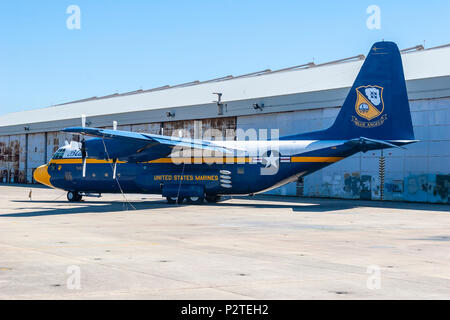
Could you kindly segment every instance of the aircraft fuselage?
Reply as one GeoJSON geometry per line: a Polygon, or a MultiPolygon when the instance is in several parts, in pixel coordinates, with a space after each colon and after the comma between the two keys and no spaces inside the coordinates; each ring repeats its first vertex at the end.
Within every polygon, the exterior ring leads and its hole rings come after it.
{"type": "Polygon", "coordinates": [[[86,176],[82,177],[82,160],[77,149],[72,149],[68,146],[59,150],[60,157],[55,157],[45,166],[38,168],[39,172],[35,176],[42,183],[42,175],[48,174],[48,185],[57,188],[69,191],[104,193],[117,193],[122,191],[128,193],[138,193],[161,194],[163,188],[171,186],[175,188],[190,185],[203,186],[205,194],[223,195],[228,194],[248,194],[262,192],[289,182],[320,169],[353,154],[354,150],[343,144],[344,141],[297,141],[234,141],[214,142],[227,147],[237,147],[243,152],[230,156],[196,156],[194,152],[192,157],[176,158],[167,157],[145,162],[136,163],[118,161],[115,180],[113,176],[113,164],[112,160],[87,159],[86,176]],[[270,154],[265,153],[260,150],[271,150],[270,154]]]}

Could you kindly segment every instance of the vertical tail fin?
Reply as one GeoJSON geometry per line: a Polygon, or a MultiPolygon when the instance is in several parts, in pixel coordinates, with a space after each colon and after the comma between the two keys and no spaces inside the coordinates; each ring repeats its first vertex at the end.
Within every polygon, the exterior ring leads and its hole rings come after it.
{"type": "Polygon", "coordinates": [[[392,42],[377,42],[372,47],[347,97],[333,125],[325,130],[292,136],[288,139],[318,139],[343,140],[361,137],[383,140],[414,140],[414,136],[408,99],[400,52],[396,44],[392,42]]]}

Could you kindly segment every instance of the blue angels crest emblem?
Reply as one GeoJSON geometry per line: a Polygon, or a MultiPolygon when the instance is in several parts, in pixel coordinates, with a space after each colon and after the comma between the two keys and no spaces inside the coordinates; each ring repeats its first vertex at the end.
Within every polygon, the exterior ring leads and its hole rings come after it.
{"type": "Polygon", "coordinates": [[[384,123],[387,118],[386,114],[383,115],[384,108],[383,91],[383,87],[375,85],[369,85],[356,88],[357,100],[356,98],[355,109],[357,115],[362,118],[369,121],[369,122],[362,121],[356,117],[352,116],[352,120],[354,124],[360,127],[370,128],[378,126],[384,123]],[[379,117],[381,117],[378,120],[371,122],[370,121],[379,117]]]}

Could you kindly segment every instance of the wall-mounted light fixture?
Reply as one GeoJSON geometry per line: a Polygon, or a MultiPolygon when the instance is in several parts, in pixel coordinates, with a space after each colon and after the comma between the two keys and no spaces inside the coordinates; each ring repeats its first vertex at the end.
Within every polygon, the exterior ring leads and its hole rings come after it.
{"type": "Polygon", "coordinates": [[[166,112],[166,116],[169,118],[174,118],[175,117],[175,113],[173,112],[166,112]]]}
{"type": "Polygon", "coordinates": [[[254,103],[253,106],[253,107],[255,110],[259,110],[262,111],[264,107],[264,104],[263,103],[259,104],[258,103],[254,103]]]}
{"type": "Polygon", "coordinates": [[[226,108],[227,104],[223,104],[221,99],[222,97],[222,93],[214,93],[212,94],[216,94],[218,98],[217,97],[217,101],[212,101],[215,102],[217,104],[218,110],[218,115],[223,115],[223,109],[224,105],[226,108]]]}
{"type": "Polygon", "coordinates": [[[30,131],[30,126],[24,126],[24,130],[26,131],[30,131]]]}

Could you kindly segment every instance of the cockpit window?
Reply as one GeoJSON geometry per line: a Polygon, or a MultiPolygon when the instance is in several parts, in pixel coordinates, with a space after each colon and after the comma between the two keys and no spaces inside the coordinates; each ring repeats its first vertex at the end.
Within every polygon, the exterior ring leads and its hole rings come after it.
{"type": "Polygon", "coordinates": [[[61,148],[57,150],[53,156],[53,159],[62,159],[64,154],[65,150],[64,148],[61,148]]]}

